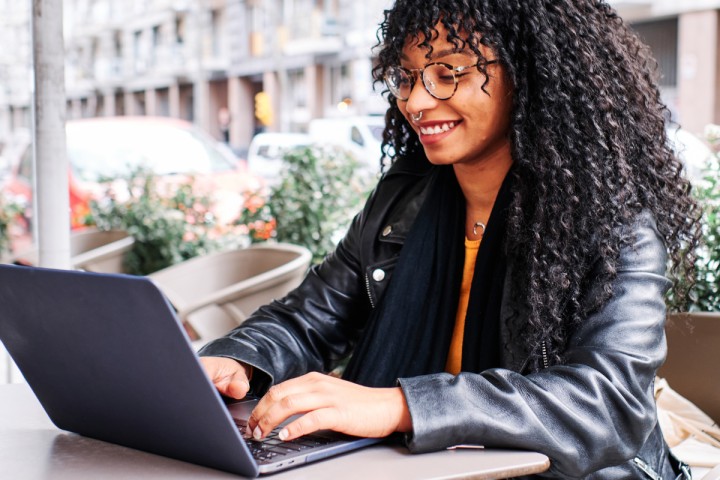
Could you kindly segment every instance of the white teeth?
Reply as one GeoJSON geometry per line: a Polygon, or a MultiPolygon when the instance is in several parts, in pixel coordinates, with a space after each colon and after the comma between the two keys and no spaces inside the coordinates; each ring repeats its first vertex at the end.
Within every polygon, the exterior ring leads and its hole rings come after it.
{"type": "Polygon", "coordinates": [[[455,122],[450,122],[448,123],[443,123],[442,126],[438,125],[434,127],[420,127],[420,130],[423,135],[430,135],[439,134],[450,130],[455,127],[455,122]]]}

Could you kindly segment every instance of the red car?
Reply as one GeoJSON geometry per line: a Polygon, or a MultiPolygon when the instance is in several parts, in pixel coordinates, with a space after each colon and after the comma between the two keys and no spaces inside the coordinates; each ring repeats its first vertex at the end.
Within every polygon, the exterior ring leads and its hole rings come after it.
{"type": "MultiPolygon", "coordinates": [[[[105,117],[69,121],[66,126],[67,152],[71,168],[69,173],[71,220],[72,228],[79,228],[88,212],[90,200],[99,198],[106,190],[108,179],[123,177],[141,167],[158,176],[160,185],[184,181],[192,176],[199,192],[211,193],[216,203],[216,213],[221,220],[229,220],[241,210],[244,192],[261,188],[262,180],[248,172],[246,163],[234,156],[231,150],[187,121],[162,117],[105,117]]],[[[3,196],[26,206],[28,221],[32,211],[32,148],[29,140],[12,161],[11,171],[3,187],[3,196]]],[[[15,251],[27,245],[27,239],[15,238],[15,251]]],[[[29,237],[28,232],[21,232],[20,237],[29,237]]]]}

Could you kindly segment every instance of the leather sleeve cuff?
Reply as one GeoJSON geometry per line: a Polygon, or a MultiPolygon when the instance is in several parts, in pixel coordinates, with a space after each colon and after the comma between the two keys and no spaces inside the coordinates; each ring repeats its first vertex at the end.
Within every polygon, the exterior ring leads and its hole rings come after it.
{"type": "MultiPolygon", "coordinates": [[[[411,416],[413,431],[405,435],[406,446],[414,453],[437,451],[456,444],[468,443],[463,432],[467,430],[466,420],[462,414],[467,405],[459,405],[452,401],[453,397],[444,395],[450,385],[457,381],[457,377],[444,373],[408,378],[400,378],[398,382],[404,393],[411,416]]],[[[472,436],[477,438],[477,432],[472,436]]]]}

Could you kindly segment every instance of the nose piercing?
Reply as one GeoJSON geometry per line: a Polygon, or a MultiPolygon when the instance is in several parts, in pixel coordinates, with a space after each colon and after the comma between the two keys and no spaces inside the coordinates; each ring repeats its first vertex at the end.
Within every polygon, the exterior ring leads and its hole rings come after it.
{"type": "Polygon", "coordinates": [[[420,111],[417,115],[412,113],[410,114],[412,121],[416,123],[420,121],[421,120],[423,115],[423,111],[420,111]]]}

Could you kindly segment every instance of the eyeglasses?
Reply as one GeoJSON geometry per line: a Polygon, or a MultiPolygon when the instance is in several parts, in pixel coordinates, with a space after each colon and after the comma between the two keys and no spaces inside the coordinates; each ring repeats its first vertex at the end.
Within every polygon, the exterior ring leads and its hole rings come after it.
{"type": "Polygon", "coordinates": [[[496,59],[477,63],[473,65],[455,67],[449,64],[438,62],[431,63],[420,69],[407,69],[397,66],[390,67],[383,78],[389,90],[398,100],[407,101],[411,93],[418,74],[425,88],[429,94],[440,100],[449,100],[455,93],[458,86],[458,79],[465,70],[482,65],[497,63],[496,59]]]}

